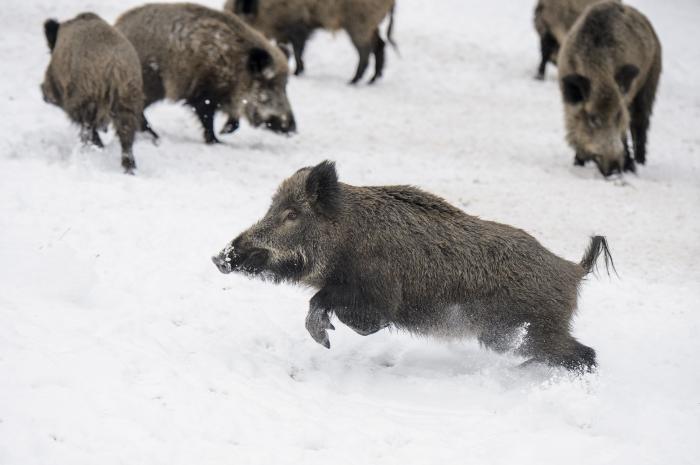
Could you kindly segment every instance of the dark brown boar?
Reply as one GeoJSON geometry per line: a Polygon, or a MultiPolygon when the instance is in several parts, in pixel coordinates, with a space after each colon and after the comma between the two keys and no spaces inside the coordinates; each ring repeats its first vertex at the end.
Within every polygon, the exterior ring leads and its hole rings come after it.
{"type": "Polygon", "coordinates": [[[595,236],[579,265],[552,254],[523,230],[470,216],[440,198],[410,186],[384,186],[358,187],[338,182],[334,163],[324,162],[314,167],[301,169],[281,184],[267,213],[260,221],[231,241],[213,260],[222,273],[239,272],[280,282],[302,283],[318,290],[311,300],[306,322],[308,331],[318,343],[330,348],[327,330],[333,328],[330,319],[332,315],[361,335],[368,335],[389,326],[419,334],[442,337],[476,337],[484,345],[497,351],[511,350],[532,360],[577,369],[591,369],[596,363],[594,350],[578,342],[571,334],[571,320],[576,308],[578,290],[583,278],[592,270],[599,255],[604,254],[607,264],[610,257],[605,238],[595,236]]]}
{"type": "Polygon", "coordinates": [[[575,162],[579,166],[593,159],[604,176],[621,171],[635,171],[635,162],[645,164],[647,133],[662,66],[661,44],[651,24],[646,17],[635,8],[611,1],[604,1],[589,7],[577,21],[567,37],[559,55],[559,80],[564,103],[567,140],[576,151],[575,162]],[[634,161],[628,148],[627,139],[628,128],[631,134],[634,152],[634,161]]]}
{"type": "Polygon", "coordinates": [[[119,32],[95,14],[83,13],[70,20],[62,23],[52,19],[45,21],[44,30],[51,53],[51,60],[41,87],[45,101],[61,107],[75,123],[80,125],[82,142],[90,142],[99,147],[104,146],[96,130],[106,128],[111,121],[114,125],[122,147],[122,167],[131,174],[136,166],[132,151],[135,132],[140,128],[144,98],[139,58],[131,43],[119,32]]]}
{"type": "Polygon", "coordinates": [[[262,125],[276,132],[289,133],[296,131],[296,123],[286,93],[288,70],[286,57],[261,34],[245,24],[235,15],[188,3],[149,4],[127,11],[116,21],[116,26],[134,45],[141,61],[146,101],[146,106],[165,98],[174,101],[183,100],[194,109],[204,129],[204,138],[207,143],[219,143],[214,132],[214,116],[218,109],[230,117],[224,132],[231,132],[237,128],[239,117],[244,116],[255,128],[262,125]]]}

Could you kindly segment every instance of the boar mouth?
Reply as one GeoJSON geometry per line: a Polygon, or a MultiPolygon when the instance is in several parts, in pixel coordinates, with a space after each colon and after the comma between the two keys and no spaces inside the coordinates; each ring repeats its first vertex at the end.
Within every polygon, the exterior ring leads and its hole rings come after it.
{"type": "Polygon", "coordinates": [[[266,129],[277,134],[291,135],[296,133],[296,124],[293,116],[283,117],[275,116],[271,116],[265,119],[257,112],[248,118],[248,119],[252,126],[257,128],[262,126],[266,129]]]}
{"type": "Polygon", "coordinates": [[[296,126],[295,121],[293,117],[289,118],[281,118],[276,116],[272,116],[265,121],[265,127],[275,133],[282,134],[290,135],[296,132],[296,126]]]}
{"type": "Polygon", "coordinates": [[[265,269],[269,256],[269,252],[264,249],[256,248],[242,253],[231,250],[225,250],[217,256],[212,257],[212,261],[222,274],[228,274],[232,272],[241,272],[246,274],[255,275],[261,274],[265,269]]]}

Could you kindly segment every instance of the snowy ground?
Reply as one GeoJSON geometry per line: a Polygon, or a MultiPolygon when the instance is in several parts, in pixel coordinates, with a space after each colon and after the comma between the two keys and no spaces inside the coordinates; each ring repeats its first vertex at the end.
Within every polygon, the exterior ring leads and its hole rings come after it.
{"type": "Polygon", "coordinates": [[[0,464],[407,464],[694,464],[700,462],[700,244],[700,4],[695,0],[631,0],[651,17],[663,42],[665,68],[650,136],[649,164],[623,180],[604,181],[593,167],[573,168],[571,150],[564,144],[560,98],[552,68],[545,83],[532,80],[539,57],[531,20],[534,0],[399,0],[395,31],[402,57],[389,52],[386,76],[377,86],[347,87],[357,58],[345,35],[318,34],[308,46],[306,77],[291,80],[288,90],[301,133],[290,139],[245,127],[216,148],[203,145],[195,116],[179,105],[164,102],[148,110],[148,117],[163,139],[158,148],[142,137],[134,147],[139,171],[135,178],[121,174],[118,143],[110,135],[104,152],[79,147],[75,129],[59,110],[43,103],[38,88],[49,57],[40,25],[49,15],[64,19],[88,9],[112,21],[134,1],[104,3],[92,0],[10,0],[3,4],[0,40],[0,342],[0,464]],[[335,160],[342,180],[354,184],[410,183],[437,193],[473,214],[523,227],[558,254],[577,262],[591,233],[608,235],[620,278],[591,279],[583,288],[574,334],[599,352],[600,373],[579,378],[541,368],[515,369],[520,360],[483,351],[474,342],[448,343],[385,331],[364,339],[343,326],[333,333],[330,352],[313,342],[302,324],[312,291],[220,275],[208,258],[263,213],[278,182],[298,168],[327,158],[335,160]]]}

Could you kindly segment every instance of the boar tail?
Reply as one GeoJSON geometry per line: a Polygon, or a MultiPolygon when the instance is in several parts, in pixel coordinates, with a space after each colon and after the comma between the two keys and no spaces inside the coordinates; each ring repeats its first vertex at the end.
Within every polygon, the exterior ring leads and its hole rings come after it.
{"type": "Polygon", "coordinates": [[[597,270],[597,261],[602,254],[604,259],[606,272],[610,275],[610,267],[617,274],[607,241],[604,236],[593,236],[589,245],[580,263],[586,274],[590,273],[597,270]]]}
{"type": "Polygon", "coordinates": [[[53,51],[55,46],[60,25],[60,23],[54,19],[49,19],[44,22],[44,30],[48,45],[51,52],[53,51]]]}
{"type": "Polygon", "coordinates": [[[398,54],[398,46],[394,40],[392,34],[393,30],[394,20],[395,2],[391,8],[389,14],[389,23],[387,31],[387,39],[390,44],[398,54]]]}

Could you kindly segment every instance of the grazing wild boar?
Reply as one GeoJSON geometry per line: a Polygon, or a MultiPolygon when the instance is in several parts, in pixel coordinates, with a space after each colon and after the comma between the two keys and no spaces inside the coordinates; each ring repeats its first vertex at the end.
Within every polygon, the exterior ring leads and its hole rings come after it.
{"type": "Polygon", "coordinates": [[[305,326],[316,341],[329,349],[328,329],[334,329],[330,321],[331,314],[361,335],[369,335],[389,326],[423,335],[458,338],[474,335],[483,345],[500,352],[512,350],[532,360],[574,369],[589,369],[595,366],[595,351],[577,341],[571,334],[571,320],[576,308],[578,290],[582,280],[593,269],[600,254],[604,254],[606,265],[611,258],[604,237],[594,237],[580,264],[572,263],[553,254],[523,230],[470,216],[438,197],[409,186],[384,186],[358,187],[338,182],[334,164],[326,161],[312,168],[303,168],[282,183],[273,198],[271,207],[261,220],[234,239],[212,260],[222,273],[238,272],[278,282],[302,283],[317,290],[310,303],[305,326]]]}
{"type": "Polygon", "coordinates": [[[207,143],[219,143],[214,132],[215,111],[220,110],[229,115],[230,119],[223,132],[233,132],[238,126],[238,120],[242,114],[255,127],[262,125],[278,133],[290,133],[296,131],[296,124],[286,93],[288,67],[285,55],[261,35],[232,14],[189,3],[149,4],[128,11],[118,18],[116,26],[133,44],[141,60],[146,106],[165,98],[175,101],[183,100],[194,109],[204,129],[204,138],[207,143]]]}
{"type": "Polygon", "coordinates": [[[589,6],[602,0],[539,0],[535,9],[534,22],[535,28],[540,38],[541,62],[538,69],[537,78],[541,80],[544,79],[546,64],[550,62],[556,65],[558,53],[567,33],[584,10],[589,6]]]}
{"type": "Polygon", "coordinates": [[[559,80],[564,103],[567,140],[576,151],[575,164],[582,165],[589,160],[594,160],[602,174],[606,176],[619,171],[635,171],[635,162],[645,164],[647,133],[662,66],[661,44],[649,20],[636,9],[610,0],[590,6],[577,21],[567,37],[559,56],[559,80]],[[628,127],[631,134],[634,152],[634,161],[630,155],[627,142],[628,127]]]}
{"type": "Polygon", "coordinates": [[[62,23],[49,18],[44,24],[44,30],[51,54],[51,60],[46,72],[41,88],[45,101],[61,107],[75,123],[81,126],[81,140],[85,143],[89,142],[99,147],[103,146],[97,131],[106,128],[111,121],[114,125],[122,147],[122,167],[131,174],[136,166],[132,151],[135,132],[140,128],[144,98],[139,58],[131,43],[120,33],[94,13],[83,13],[70,20],[62,23]]]}
{"type": "Polygon", "coordinates": [[[392,37],[393,19],[395,0],[227,0],[224,9],[242,17],[247,22],[278,43],[288,43],[292,45],[296,64],[295,74],[299,75],[304,71],[303,54],[306,42],[314,31],[320,28],[332,31],[343,29],[347,32],[359,55],[358,67],[351,83],[357,83],[363,76],[368,65],[370,54],[374,54],[375,66],[375,73],[370,82],[374,82],[381,77],[384,65],[384,53],[385,43],[379,32],[379,25],[388,14],[390,21],[386,39],[395,47],[392,37]]]}

